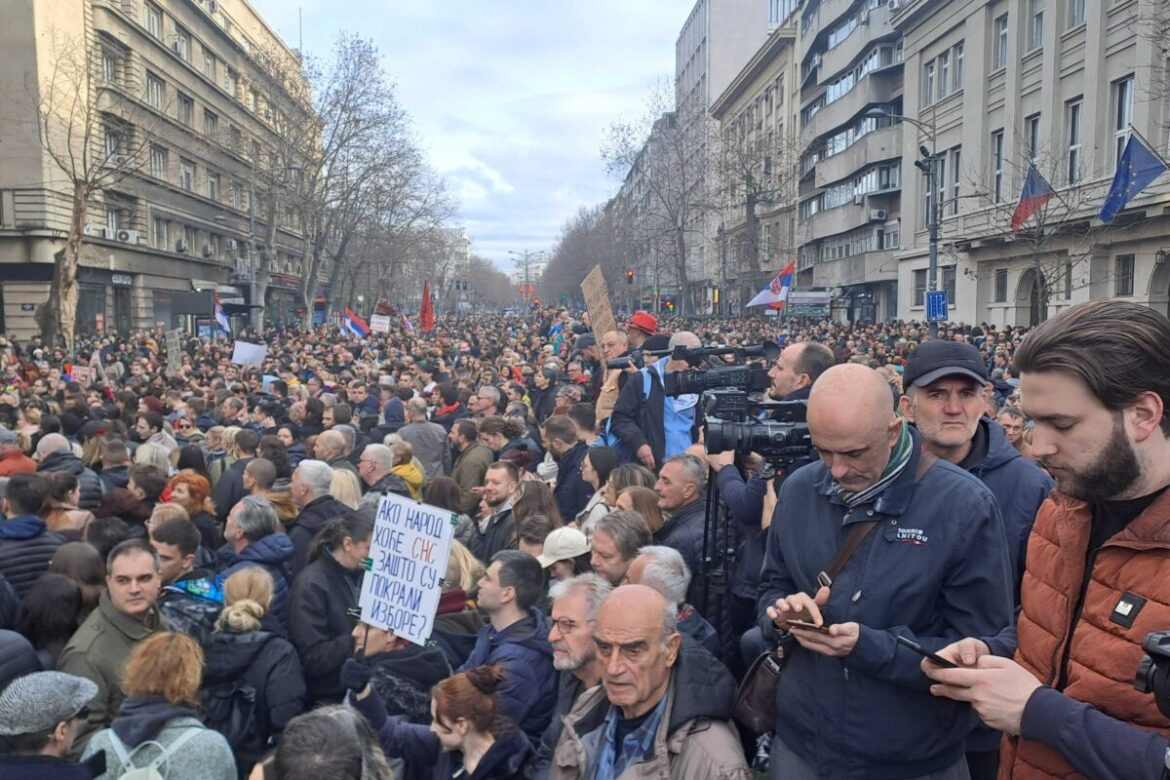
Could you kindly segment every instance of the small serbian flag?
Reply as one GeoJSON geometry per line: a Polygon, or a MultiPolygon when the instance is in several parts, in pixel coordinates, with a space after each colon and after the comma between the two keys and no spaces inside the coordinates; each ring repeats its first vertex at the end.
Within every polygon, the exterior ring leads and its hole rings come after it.
{"type": "Polygon", "coordinates": [[[369,332],[369,325],[347,307],[345,307],[343,313],[341,325],[342,329],[360,338],[365,338],[369,332]]]}
{"type": "Polygon", "coordinates": [[[1018,232],[1022,225],[1035,214],[1052,198],[1055,193],[1049,184],[1037,170],[1033,164],[1029,164],[1019,201],[1011,218],[1010,229],[1013,233],[1018,232]]]}
{"type": "Polygon", "coordinates": [[[213,293],[214,305],[214,317],[219,328],[230,336],[231,333],[229,319],[222,306],[218,293],[213,293]]]}
{"type": "Polygon", "coordinates": [[[414,333],[414,327],[410,320],[405,314],[406,313],[401,313],[400,316],[402,326],[404,330],[408,333],[414,333]]]}
{"type": "Polygon", "coordinates": [[[764,289],[747,304],[748,307],[762,305],[783,304],[792,285],[792,278],[795,272],[795,262],[790,262],[770,283],[768,287],[764,289]]]}

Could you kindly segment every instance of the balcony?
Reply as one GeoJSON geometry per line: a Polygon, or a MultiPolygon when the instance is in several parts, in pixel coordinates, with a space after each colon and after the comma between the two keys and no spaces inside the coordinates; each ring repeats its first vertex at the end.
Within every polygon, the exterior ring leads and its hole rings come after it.
{"type": "Polygon", "coordinates": [[[841,287],[865,283],[898,280],[896,250],[882,250],[869,252],[837,260],[815,263],[813,267],[813,287],[841,287]]]}
{"type": "Polygon", "coordinates": [[[862,197],[859,203],[850,203],[823,211],[802,222],[802,227],[808,231],[805,243],[816,241],[877,222],[883,222],[889,217],[890,212],[870,203],[871,198],[862,197]],[[885,215],[880,219],[873,218],[873,211],[885,211],[885,215]]]}
{"type": "Polygon", "coordinates": [[[901,63],[869,73],[848,93],[838,100],[820,109],[804,129],[803,135],[806,140],[810,141],[849,122],[871,105],[890,103],[901,94],[903,84],[901,63]]]}
{"type": "Polygon", "coordinates": [[[815,184],[819,187],[844,179],[871,163],[896,158],[901,154],[902,134],[902,123],[895,124],[867,134],[843,151],[818,162],[815,167],[815,184]]]}
{"type": "Polygon", "coordinates": [[[877,39],[892,32],[888,25],[889,15],[888,6],[884,3],[868,12],[867,21],[859,25],[849,37],[834,48],[826,51],[822,55],[822,63],[818,76],[818,81],[825,82],[851,66],[861,53],[872,47],[877,39]]]}
{"type": "MultiPolygon", "coordinates": [[[[823,0],[819,7],[808,19],[803,29],[805,35],[814,35],[819,36],[836,26],[837,22],[856,4],[858,0],[823,0]]],[[[862,32],[858,30],[854,34],[862,32]]]]}

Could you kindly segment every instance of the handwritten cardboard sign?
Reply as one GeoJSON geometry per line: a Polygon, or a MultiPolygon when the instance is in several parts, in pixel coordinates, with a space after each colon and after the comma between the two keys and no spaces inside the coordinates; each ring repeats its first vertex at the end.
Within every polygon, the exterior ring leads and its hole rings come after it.
{"type": "Polygon", "coordinates": [[[592,329],[598,340],[606,333],[617,329],[609,297],[608,289],[600,265],[596,265],[583,281],[581,287],[590,319],[592,329]]]}
{"type": "Polygon", "coordinates": [[[376,314],[371,316],[369,323],[371,332],[378,333],[388,333],[390,328],[390,317],[385,315],[380,315],[376,314]]]}
{"type": "Polygon", "coordinates": [[[451,511],[418,503],[396,494],[387,494],[380,500],[359,600],[362,622],[390,631],[418,645],[424,645],[432,632],[442,590],[441,581],[446,571],[456,519],[451,511]]]}
{"type": "Polygon", "coordinates": [[[165,341],[167,356],[167,371],[173,375],[181,370],[182,364],[182,339],[183,331],[180,329],[167,330],[165,341]]]}

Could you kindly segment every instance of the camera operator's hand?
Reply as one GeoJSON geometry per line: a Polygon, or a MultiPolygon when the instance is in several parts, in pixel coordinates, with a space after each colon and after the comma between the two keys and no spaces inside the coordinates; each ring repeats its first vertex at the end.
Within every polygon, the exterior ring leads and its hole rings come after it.
{"type": "Polygon", "coordinates": [[[735,454],[733,450],[719,453],[706,453],[706,460],[711,469],[717,472],[725,466],[734,464],[735,454]]]}
{"type": "Polygon", "coordinates": [[[651,471],[655,471],[655,462],[652,450],[649,444],[645,444],[638,448],[636,455],[639,461],[651,471]]]}
{"type": "Polygon", "coordinates": [[[933,695],[970,703],[982,721],[991,728],[1013,735],[1019,735],[1024,710],[1030,697],[1043,684],[1027,670],[1012,660],[987,654],[980,657],[976,668],[946,669],[931,665],[926,675],[936,682],[930,689],[933,695]]]}
{"type": "Polygon", "coordinates": [[[770,479],[766,481],[765,493],[760,521],[762,530],[766,530],[770,528],[777,502],[777,496],[774,481],[770,479]]]}
{"type": "Polygon", "coordinates": [[[830,594],[830,588],[822,586],[818,590],[814,598],[803,592],[799,592],[783,598],[777,599],[774,605],[766,609],[766,613],[778,629],[785,630],[787,621],[792,620],[801,620],[823,626],[824,621],[819,608],[828,602],[830,594]]]}

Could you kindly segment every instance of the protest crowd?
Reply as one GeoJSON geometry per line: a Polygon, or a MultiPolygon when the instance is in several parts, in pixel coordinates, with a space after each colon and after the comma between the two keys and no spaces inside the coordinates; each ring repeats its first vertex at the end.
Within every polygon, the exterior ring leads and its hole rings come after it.
{"type": "Polygon", "coordinates": [[[285,330],[166,343],[156,334],[78,338],[73,348],[0,338],[0,779],[166,778],[170,780],[459,778],[902,779],[1162,778],[1170,755],[1170,643],[1145,642],[1170,628],[1170,321],[1149,308],[1112,300],[1075,305],[1033,329],[892,322],[864,325],[794,319],[661,319],[641,310],[605,333],[566,309],[439,319],[427,333],[394,323],[388,333],[285,330]],[[733,430],[746,443],[709,447],[710,395],[695,387],[742,359],[754,362],[767,387],[733,430]],[[419,503],[437,523],[445,572],[384,554],[401,540],[419,503]],[[748,348],[775,341],[762,359],[748,348]]]}

